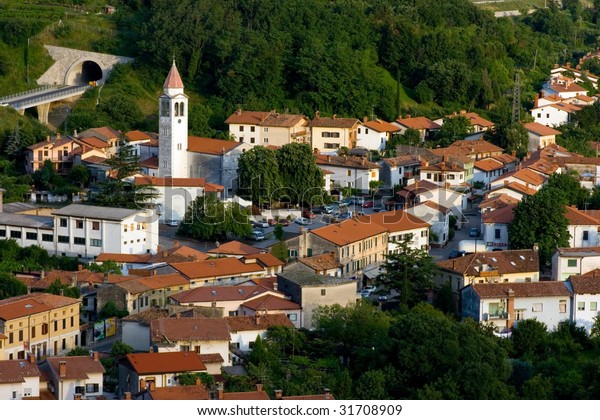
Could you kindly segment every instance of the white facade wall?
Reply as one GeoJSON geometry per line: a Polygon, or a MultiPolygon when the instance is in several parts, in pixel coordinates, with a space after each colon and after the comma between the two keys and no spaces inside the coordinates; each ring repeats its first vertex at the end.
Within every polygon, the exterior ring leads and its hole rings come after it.
{"type": "Polygon", "coordinates": [[[530,112],[535,122],[551,127],[559,126],[563,124],[567,123],[572,119],[569,113],[563,110],[558,109],[551,106],[542,106],[544,107],[533,108],[530,112]]]}
{"type": "Polygon", "coordinates": [[[0,401],[3,401],[17,399],[21,399],[24,397],[39,397],[40,389],[39,383],[41,379],[37,376],[33,377],[24,377],[24,382],[6,383],[0,384],[0,401]]]}
{"type": "Polygon", "coordinates": [[[357,147],[363,147],[369,150],[377,150],[381,151],[384,150],[388,140],[389,140],[389,133],[383,132],[379,132],[363,125],[360,125],[357,130],[357,147]]]}
{"type": "Polygon", "coordinates": [[[499,176],[503,173],[502,169],[499,169],[491,171],[483,171],[475,167],[472,181],[475,182],[479,181],[483,182],[486,187],[499,176]]]}
{"type": "MultiPolygon", "coordinates": [[[[520,297],[514,299],[514,309],[515,311],[523,310],[523,320],[530,319],[535,319],[545,324],[549,332],[554,330],[558,326],[559,322],[570,319],[570,305],[571,300],[569,296],[554,296],[550,297],[520,297]],[[561,313],[560,302],[566,300],[566,310],[561,313]],[[533,311],[534,305],[542,303],[542,311],[533,311]]],[[[518,320],[514,322],[518,325],[518,320]]]]}
{"type": "Polygon", "coordinates": [[[311,138],[313,151],[315,148],[324,153],[329,153],[337,151],[341,147],[345,147],[352,148],[349,128],[348,129],[332,127],[311,127],[311,138]]]}
{"type": "Polygon", "coordinates": [[[598,225],[568,225],[568,230],[571,237],[569,241],[569,246],[572,248],[585,247],[596,246],[600,244],[600,238],[598,234],[598,225]]]}
{"type": "Polygon", "coordinates": [[[235,346],[237,342],[238,348],[242,351],[247,352],[251,350],[250,343],[254,343],[259,335],[263,340],[266,336],[266,330],[255,330],[253,331],[245,331],[231,332],[231,343],[235,346]]]}
{"type": "Polygon", "coordinates": [[[579,275],[587,273],[600,267],[600,254],[594,253],[590,253],[590,256],[573,256],[559,255],[555,253],[552,260],[553,280],[566,280],[571,275],[579,275]]]}
{"type": "Polygon", "coordinates": [[[198,197],[204,196],[204,188],[198,187],[180,187],[176,186],[172,187],[158,186],[152,186],[155,188],[157,196],[151,200],[160,210],[159,219],[160,221],[173,220],[180,222],[184,219],[186,210],[193,201],[198,197]]]}
{"type": "Polygon", "coordinates": [[[262,145],[260,127],[256,125],[250,124],[229,124],[229,131],[234,140],[249,146],[252,147],[259,145],[262,145]]]}
{"type": "Polygon", "coordinates": [[[421,203],[429,201],[439,204],[452,210],[455,216],[460,215],[458,214],[462,209],[466,209],[466,199],[467,195],[460,192],[442,188],[438,188],[438,189],[422,192],[417,195],[418,202],[421,203]]]}
{"type": "Polygon", "coordinates": [[[422,168],[420,172],[420,179],[430,182],[439,186],[445,186],[447,183],[451,186],[459,186],[465,182],[465,176],[464,171],[434,170],[422,168]]]}
{"type": "Polygon", "coordinates": [[[449,214],[445,214],[424,204],[421,204],[405,210],[411,214],[430,224],[431,225],[430,230],[438,236],[438,241],[434,242],[430,236],[429,243],[444,244],[449,240],[449,214]]]}
{"type": "Polygon", "coordinates": [[[190,340],[188,341],[178,341],[174,343],[174,346],[157,346],[158,353],[189,351],[194,352],[196,347],[200,347],[200,354],[212,354],[219,353],[223,359],[223,366],[231,366],[231,359],[229,355],[229,341],[223,341],[213,340],[209,341],[199,340],[190,340]],[[183,351],[182,346],[187,346],[190,348],[183,351]]]}
{"type": "Polygon", "coordinates": [[[486,251],[490,251],[499,249],[503,250],[507,250],[509,242],[508,229],[508,225],[503,223],[482,223],[482,236],[483,240],[486,245],[486,251]]]}
{"type": "Polygon", "coordinates": [[[399,253],[399,246],[391,241],[401,241],[405,235],[412,235],[412,240],[410,244],[411,248],[416,249],[421,249],[426,250],[429,246],[429,228],[420,228],[416,229],[407,230],[399,231],[390,231],[388,240],[387,245],[387,253],[399,253]]]}
{"type": "Polygon", "coordinates": [[[338,185],[341,187],[350,187],[358,189],[365,193],[369,193],[369,181],[379,181],[379,168],[369,169],[363,169],[340,167],[324,165],[319,165],[320,168],[333,172],[334,173],[329,176],[334,185],[338,185]]]}
{"type": "Polygon", "coordinates": [[[63,380],[58,383],[59,388],[56,392],[57,398],[60,400],[73,400],[76,392],[76,387],[84,387],[88,384],[98,384],[98,392],[89,393],[86,391],[85,395],[88,399],[94,396],[101,396],[103,393],[103,373],[92,373],[86,372],[88,379],[74,380],[63,380]]]}
{"type": "Polygon", "coordinates": [[[185,178],[189,177],[189,171],[187,159],[188,139],[188,114],[189,110],[187,97],[183,92],[183,88],[172,89],[166,88],[164,94],[160,97],[159,104],[159,173],[161,177],[185,178]],[[178,110],[180,106],[183,106],[183,115],[178,110]]]}
{"type": "Polygon", "coordinates": [[[528,151],[535,151],[539,148],[544,148],[552,144],[556,143],[555,139],[556,135],[552,135],[540,136],[539,134],[528,132],[528,151]]]}
{"type": "Polygon", "coordinates": [[[599,309],[600,311],[600,295],[588,294],[574,294],[572,308],[573,320],[577,325],[585,328],[588,334],[589,334],[594,322],[594,318],[600,314],[599,309]]]}

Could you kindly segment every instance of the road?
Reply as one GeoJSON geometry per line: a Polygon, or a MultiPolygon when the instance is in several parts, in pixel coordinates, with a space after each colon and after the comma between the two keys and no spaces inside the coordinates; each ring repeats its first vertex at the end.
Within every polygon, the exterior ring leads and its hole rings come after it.
{"type": "Polygon", "coordinates": [[[471,227],[481,228],[481,214],[477,211],[473,211],[472,213],[464,214],[468,222],[460,230],[456,230],[453,240],[448,242],[443,248],[431,248],[430,254],[437,261],[448,259],[451,251],[454,249],[458,249],[458,242],[465,239],[476,239],[469,236],[469,231],[471,227]]]}

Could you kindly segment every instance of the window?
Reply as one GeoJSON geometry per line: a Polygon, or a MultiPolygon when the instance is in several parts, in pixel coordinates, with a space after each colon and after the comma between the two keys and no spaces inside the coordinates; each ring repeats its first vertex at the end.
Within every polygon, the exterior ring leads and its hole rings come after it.
{"type": "Polygon", "coordinates": [[[37,240],[37,233],[33,232],[26,232],[26,239],[29,240],[37,240]]]}
{"type": "Polygon", "coordinates": [[[31,338],[35,338],[36,334],[36,327],[34,326],[32,326],[31,331],[31,338]]]}
{"type": "Polygon", "coordinates": [[[238,311],[229,311],[228,313],[229,315],[227,316],[238,316],[238,311]]]}
{"type": "Polygon", "coordinates": [[[74,237],[74,244],[79,245],[85,245],[86,241],[85,242],[85,238],[81,237],[74,237]]]}
{"type": "Polygon", "coordinates": [[[488,308],[488,313],[490,317],[499,317],[501,313],[499,303],[489,303],[488,308]]]}
{"type": "Polygon", "coordinates": [[[51,234],[42,234],[42,241],[47,242],[52,242],[53,240],[53,235],[51,234]]]}
{"type": "Polygon", "coordinates": [[[48,334],[48,325],[49,324],[45,323],[43,324],[42,325],[42,335],[44,335],[48,334]]]}
{"type": "Polygon", "coordinates": [[[351,176],[352,172],[351,170],[347,170],[347,176],[351,176]]]}
{"type": "Polygon", "coordinates": [[[595,311],[593,312],[597,311],[597,302],[590,302],[590,311],[595,311]]]}
{"type": "Polygon", "coordinates": [[[14,341],[14,334],[15,333],[11,332],[9,334],[9,344],[12,344],[14,341]]]}
{"type": "Polygon", "coordinates": [[[321,296],[325,296],[326,294],[326,289],[321,289],[321,296]]]}
{"type": "Polygon", "coordinates": [[[12,231],[11,229],[10,236],[12,238],[19,239],[23,236],[22,235],[21,231],[12,231]]]}
{"type": "Polygon", "coordinates": [[[93,221],[92,224],[92,230],[96,230],[96,231],[100,230],[100,222],[98,221],[93,221]]]}
{"type": "Polygon", "coordinates": [[[73,327],[74,327],[75,324],[74,319],[73,315],[70,319],[70,326],[73,327]]]}
{"type": "Polygon", "coordinates": [[[287,316],[290,321],[295,322],[297,321],[297,314],[293,313],[292,314],[288,314],[287,316]]]}
{"type": "Polygon", "coordinates": [[[186,352],[190,351],[190,346],[188,345],[180,345],[180,351],[182,351],[186,352]]]}
{"type": "Polygon", "coordinates": [[[537,118],[541,118],[541,113],[537,113],[537,118]]]}
{"type": "Polygon", "coordinates": [[[543,310],[543,304],[541,303],[534,303],[532,306],[532,312],[542,312],[543,310]]]}
{"type": "Polygon", "coordinates": [[[567,309],[567,301],[565,300],[560,300],[559,303],[559,312],[562,313],[566,313],[567,309]]]}
{"type": "Polygon", "coordinates": [[[298,250],[294,249],[289,249],[288,251],[289,257],[292,257],[293,258],[298,256],[298,250]]]}
{"type": "Polygon", "coordinates": [[[62,350],[66,350],[66,338],[63,338],[62,341],[62,350]]]}
{"type": "Polygon", "coordinates": [[[429,179],[431,179],[431,175],[433,175],[431,173],[427,173],[427,174],[426,178],[429,179]]]}
{"type": "Polygon", "coordinates": [[[61,218],[60,221],[60,227],[66,227],[68,226],[67,222],[68,223],[66,218],[61,218]]]}
{"type": "Polygon", "coordinates": [[[56,319],[53,323],[53,330],[54,332],[58,331],[58,322],[56,319]]]}
{"type": "Polygon", "coordinates": [[[85,389],[86,387],[86,393],[98,393],[99,391],[99,384],[86,384],[85,389]]]}
{"type": "Polygon", "coordinates": [[[180,116],[184,116],[184,103],[182,103],[184,102],[180,103],[180,116]]]}
{"type": "Polygon", "coordinates": [[[255,132],[255,126],[251,126],[250,129],[251,132],[255,132]]]}
{"type": "Polygon", "coordinates": [[[23,330],[19,330],[18,335],[20,343],[22,340],[23,342],[24,333],[23,335],[23,330]]]}
{"type": "Polygon", "coordinates": [[[240,143],[244,141],[244,137],[240,137],[239,140],[240,143]]]}
{"type": "Polygon", "coordinates": [[[90,246],[97,247],[101,247],[102,245],[102,240],[98,239],[90,239],[90,246]]]}
{"type": "Polygon", "coordinates": [[[251,137],[250,139],[250,143],[253,144],[255,143],[255,137],[251,137]]]}
{"type": "Polygon", "coordinates": [[[586,241],[589,239],[589,232],[586,230],[584,230],[583,233],[583,240],[586,241]]]}
{"type": "Polygon", "coordinates": [[[240,132],[244,132],[244,126],[240,126],[239,130],[240,132]]]}
{"type": "Polygon", "coordinates": [[[494,238],[496,239],[500,239],[501,235],[501,230],[499,229],[495,229],[495,231],[494,238]]]}
{"type": "Polygon", "coordinates": [[[127,232],[128,230],[128,225],[126,224],[124,224],[124,232],[127,232]]]}
{"type": "Polygon", "coordinates": [[[76,220],[76,229],[83,229],[84,227],[84,221],[82,220],[76,220]]]}
{"type": "Polygon", "coordinates": [[[569,259],[567,263],[567,266],[570,267],[576,267],[577,265],[577,260],[575,259],[569,259]]]}
{"type": "Polygon", "coordinates": [[[266,143],[270,142],[269,141],[269,139],[268,138],[264,138],[263,142],[266,143]]]}
{"type": "Polygon", "coordinates": [[[58,242],[61,243],[69,243],[69,237],[67,236],[63,236],[59,235],[58,238],[58,242]]]}
{"type": "Polygon", "coordinates": [[[6,230],[4,229],[0,229],[0,236],[2,237],[6,237],[6,230]]]}

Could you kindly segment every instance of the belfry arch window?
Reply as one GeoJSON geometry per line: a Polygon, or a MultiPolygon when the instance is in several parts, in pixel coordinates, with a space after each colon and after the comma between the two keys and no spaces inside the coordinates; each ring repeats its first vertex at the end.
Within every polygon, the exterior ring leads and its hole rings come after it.
{"type": "Polygon", "coordinates": [[[168,101],[164,100],[166,101],[161,101],[161,116],[166,117],[167,117],[170,115],[169,108],[170,106],[169,101],[168,101]]]}
{"type": "Polygon", "coordinates": [[[174,115],[175,117],[179,116],[179,103],[175,103],[174,111],[174,115]]]}
{"type": "Polygon", "coordinates": [[[184,116],[184,104],[182,101],[180,104],[179,110],[179,114],[180,116],[184,116]]]}

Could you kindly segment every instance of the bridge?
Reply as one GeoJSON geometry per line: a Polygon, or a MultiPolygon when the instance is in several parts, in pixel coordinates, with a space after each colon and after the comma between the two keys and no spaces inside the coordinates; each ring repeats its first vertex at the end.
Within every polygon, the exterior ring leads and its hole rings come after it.
{"type": "Polygon", "coordinates": [[[133,58],[46,45],[44,46],[54,60],[54,64],[37,80],[38,88],[0,98],[0,105],[12,107],[22,114],[29,108],[37,108],[38,118],[43,124],[48,124],[48,114],[53,103],[66,100],[75,100],[93,86],[99,86],[105,83],[115,65],[132,62],[133,58]]]}

